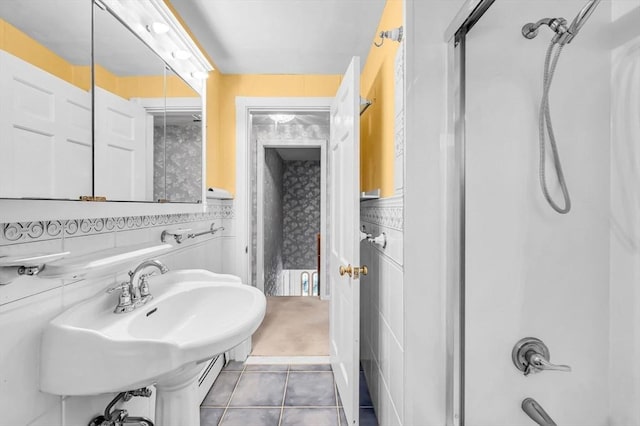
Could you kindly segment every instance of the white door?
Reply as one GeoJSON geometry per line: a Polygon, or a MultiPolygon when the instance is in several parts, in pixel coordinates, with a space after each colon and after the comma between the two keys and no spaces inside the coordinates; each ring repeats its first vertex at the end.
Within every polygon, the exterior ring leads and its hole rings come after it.
{"type": "Polygon", "coordinates": [[[136,103],[129,101],[96,86],[95,91],[95,183],[95,196],[105,196],[108,200],[143,201],[147,194],[147,168],[154,164],[147,164],[148,155],[147,151],[154,148],[147,146],[147,114],[144,108],[136,103]]]}
{"type": "Polygon", "coordinates": [[[0,148],[0,197],[70,198],[75,199],[82,195],[91,195],[92,165],[91,134],[91,94],[6,52],[0,51],[0,148]]]}
{"type": "Polygon", "coordinates": [[[330,110],[330,131],[329,156],[330,178],[329,192],[330,218],[330,249],[328,273],[331,288],[330,317],[330,348],[332,368],[347,420],[350,425],[359,425],[359,296],[360,255],[359,250],[359,195],[360,189],[359,166],[360,161],[359,148],[359,109],[360,57],[354,57],[344,76],[330,110]]]}

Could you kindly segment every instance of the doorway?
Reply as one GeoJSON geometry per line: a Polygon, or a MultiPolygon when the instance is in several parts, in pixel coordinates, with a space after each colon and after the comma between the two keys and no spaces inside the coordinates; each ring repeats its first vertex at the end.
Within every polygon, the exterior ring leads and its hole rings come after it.
{"type": "MultiPolygon", "coordinates": [[[[256,139],[250,137],[252,112],[273,110],[326,112],[329,116],[330,132],[326,145],[327,159],[330,166],[327,202],[322,209],[328,212],[333,209],[333,214],[325,216],[331,218],[331,233],[327,233],[321,248],[332,256],[323,256],[322,264],[328,265],[325,274],[320,273],[321,287],[331,295],[330,303],[329,336],[330,355],[315,363],[330,363],[337,389],[342,398],[345,413],[348,423],[358,424],[358,407],[359,393],[358,382],[359,336],[359,288],[356,281],[360,278],[360,266],[358,225],[359,219],[359,115],[360,99],[358,95],[360,70],[359,57],[353,57],[338,90],[336,97],[330,98],[248,98],[236,97],[236,213],[236,272],[244,282],[251,282],[252,265],[250,251],[252,225],[251,221],[250,196],[252,187],[249,173],[251,163],[250,150],[256,143],[256,139]],[[328,280],[325,275],[330,275],[330,287],[322,285],[322,279],[328,280]]],[[[233,355],[237,360],[249,351],[250,342],[233,355]]],[[[310,362],[308,357],[297,357],[305,360],[288,360],[288,364],[310,362]]],[[[252,363],[253,356],[246,360],[252,363]]]]}
{"type": "Polygon", "coordinates": [[[252,222],[255,226],[252,235],[252,282],[267,295],[267,312],[261,328],[254,334],[252,356],[329,356],[329,324],[328,293],[323,275],[323,248],[326,231],[326,142],[329,130],[329,116],[324,112],[283,113],[279,111],[251,113],[251,137],[253,148],[252,187],[252,222]]]}

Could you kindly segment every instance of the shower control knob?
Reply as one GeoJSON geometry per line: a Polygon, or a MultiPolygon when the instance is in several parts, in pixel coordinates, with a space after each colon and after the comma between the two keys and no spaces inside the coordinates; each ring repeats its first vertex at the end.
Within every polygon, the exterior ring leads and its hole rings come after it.
{"type": "Polygon", "coordinates": [[[531,373],[536,373],[545,370],[550,370],[567,372],[571,372],[571,367],[567,365],[559,365],[553,364],[549,361],[550,357],[548,347],[539,339],[532,337],[526,337],[516,343],[512,351],[512,360],[517,369],[524,373],[525,376],[531,373]]]}

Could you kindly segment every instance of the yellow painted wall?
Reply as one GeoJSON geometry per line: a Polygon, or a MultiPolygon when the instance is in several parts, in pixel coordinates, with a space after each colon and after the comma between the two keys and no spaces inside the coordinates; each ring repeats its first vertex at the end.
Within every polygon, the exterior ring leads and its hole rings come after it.
{"type": "Polygon", "coordinates": [[[236,96],[249,97],[330,97],[334,96],[340,83],[342,75],[227,75],[221,74],[216,71],[210,77],[208,81],[207,114],[208,127],[207,132],[207,186],[221,187],[235,194],[236,138],[236,111],[235,100],[236,96]],[[217,108],[211,106],[216,104],[217,108]]]}
{"type": "MultiPolygon", "coordinates": [[[[98,65],[95,66],[96,75],[96,85],[117,95],[126,99],[135,98],[154,98],[165,97],[164,76],[136,76],[120,77],[115,75],[98,65]]],[[[185,81],[174,75],[166,76],[166,97],[200,97],[185,81]]]]}
{"type": "Polygon", "coordinates": [[[220,98],[219,94],[221,75],[218,71],[211,71],[207,80],[206,109],[206,157],[205,162],[206,168],[205,185],[208,187],[215,187],[228,188],[224,185],[226,169],[220,160],[221,155],[220,130],[221,126],[220,117],[220,98]]]}
{"type": "MultiPolygon", "coordinates": [[[[325,96],[334,97],[341,80],[341,75],[225,75],[214,71],[208,80],[207,109],[207,186],[221,187],[235,194],[236,139],[235,97],[239,96],[256,97],[325,96]]],[[[361,94],[368,99],[374,100],[374,104],[361,116],[361,186],[364,191],[379,188],[383,197],[392,196],[394,188],[394,62],[399,43],[387,41],[380,49],[372,46],[361,74],[361,94]]],[[[402,0],[388,0],[376,33],[401,26],[403,21],[402,0]]]]}
{"type": "MultiPolygon", "coordinates": [[[[0,48],[25,61],[76,86],[88,91],[91,86],[91,66],[79,66],[70,63],[9,23],[0,18],[0,48]]],[[[163,76],[148,76],[120,77],[110,72],[103,67],[96,65],[95,79],[97,85],[126,99],[137,97],[163,97],[165,92],[163,76]]],[[[176,76],[167,76],[166,97],[188,97],[199,96],[183,80],[176,76]]]]}
{"type": "MultiPolygon", "coordinates": [[[[363,191],[367,191],[380,188],[382,197],[388,197],[394,195],[394,131],[395,115],[394,110],[395,92],[394,88],[395,58],[399,43],[385,40],[382,47],[376,47],[372,44],[367,60],[361,74],[361,95],[374,102],[361,117],[361,187],[363,191]]],[[[403,24],[403,13],[402,0],[387,0],[385,8],[376,35],[381,31],[396,28],[403,24]]],[[[375,41],[381,41],[376,36],[375,41]]]]}

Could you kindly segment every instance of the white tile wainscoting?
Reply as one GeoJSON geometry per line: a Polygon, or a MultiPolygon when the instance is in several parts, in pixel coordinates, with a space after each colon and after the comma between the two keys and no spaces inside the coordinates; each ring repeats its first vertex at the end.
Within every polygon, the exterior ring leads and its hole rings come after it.
{"type": "MultiPolygon", "coordinates": [[[[93,416],[102,412],[107,404],[115,395],[103,395],[88,397],[60,397],[39,391],[40,338],[46,323],[70,306],[127,278],[125,269],[120,274],[94,279],[69,280],[22,277],[8,285],[0,287],[0,335],[2,339],[0,346],[0,410],[3,414],[0,425],[86,425],[93,416]]],[[[74,255],[110,248],[149,242],[160,242],[160,235],[164,229],[178,225],[198,231],[208,229],[212,222],[225,228],[222,232],[188,240],[158,258],[171,269],[202,268],[221,273],[234,273],[234,263],[229,256],[234,245],[235,234],[233,225],[234,209],[231,201],[210,200],[205,213],[67,220],[0,224],[0,256],[50,251],[69,251],[74,255]]],[[[153,399],[135,398],[126,405],[130,415],[153,417],[153,399]]]]}
{"type": "Polygon", "coordinates": [[[361,277],[360,329],[361,338],[360,342],[361,360],[369,390],[380,425],[400,425],[404,423],[404,353],[403,258],[403,200],[401,196],[369,201],[361,203],[361,223],[369,233],[375,237],[385,232],[387,243],[385,248],[367,241],[361,241],[361,264],[368,266],[369,274],[361,277]]]}

